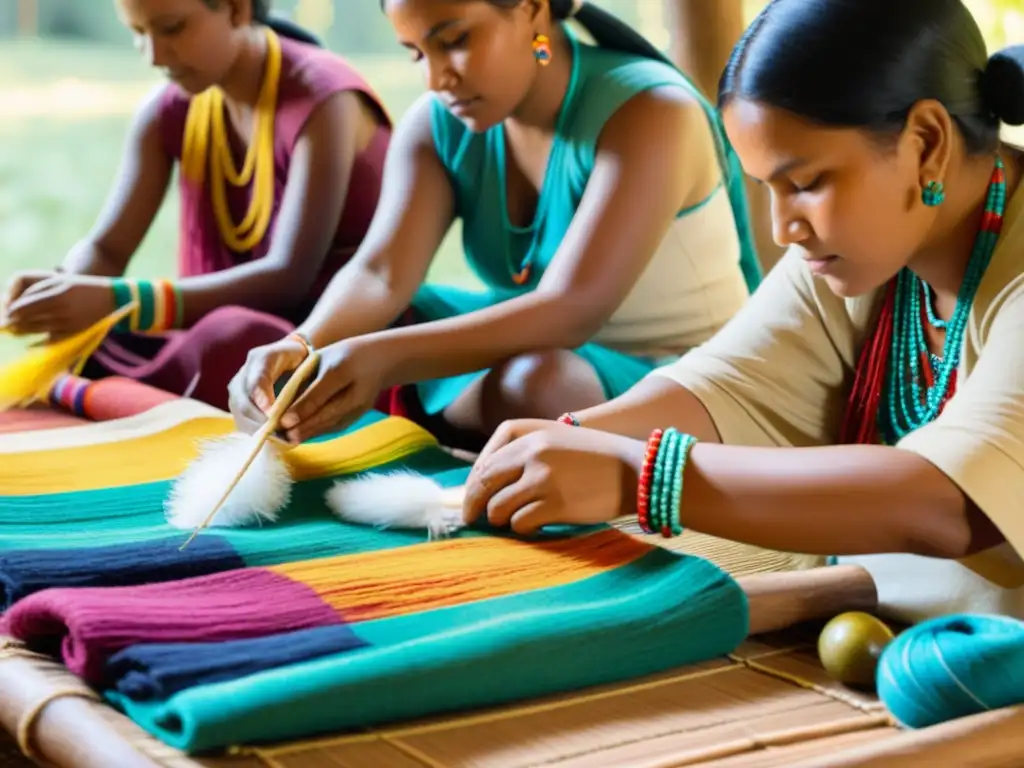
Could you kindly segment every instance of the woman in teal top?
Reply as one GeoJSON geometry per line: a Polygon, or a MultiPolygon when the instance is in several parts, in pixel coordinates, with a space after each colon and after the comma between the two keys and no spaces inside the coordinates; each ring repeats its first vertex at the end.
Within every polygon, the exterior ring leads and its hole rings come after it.
{"type": "Polygon", "coordinates": [[[417,394],[415,412],[451,443],[474,447],[506,418],[550,417],[615,398],[659,364],[710,338],[743,304],[761,276],[751,243],[742,176],[714,110],[684,76],[636,32],[593,5],[553,0],[384,0],[385,11],[400,40],[423,70],[430,91],[406,113],[392,140],[377,215],[357,254],[333,281],[297,336],[254,351],[231,385],[231,408],[241,429],[257,429],[273,399],[274,383],[298,366],[310,345],[322,351],[321,373],[283,420],[289,439],[297,442],[350,422],[392,388],[417,394]],[[467,261],[487,288],[479,292],[422,284],[432,259],[455,218],[461,220],[467,261]],[[571,16],[595,38],[596,46],[578,41],[564,22],[571,16]]]}

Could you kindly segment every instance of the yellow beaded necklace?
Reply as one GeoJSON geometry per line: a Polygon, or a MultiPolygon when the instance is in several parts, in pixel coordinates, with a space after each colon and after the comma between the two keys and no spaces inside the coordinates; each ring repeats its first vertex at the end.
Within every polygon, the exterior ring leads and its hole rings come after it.
{"type": "Polygon", "coordinates": [[[253,132],[242,169],[236,171],[224,119],[224,94],[218,87],[212,87],[192,99],[187,115],[182,155],[182,173],[193,182],[202,185],[205,180],[206,167],[209,160],[211,196],[215,215],[221,236],[228,247],[238,253],[247,252],[260,243],[268,228],[273,205],[274,181],[274,126],[281,69],[281,43],[273,30],[264,27],[267,41],[267,56],[265,72],[255,111],[253,132]],[[227,200],[226,182],[238,187],[247,185],[256,177],[248,210],[242,222],[236,225],[232,219],[227,200]]]}

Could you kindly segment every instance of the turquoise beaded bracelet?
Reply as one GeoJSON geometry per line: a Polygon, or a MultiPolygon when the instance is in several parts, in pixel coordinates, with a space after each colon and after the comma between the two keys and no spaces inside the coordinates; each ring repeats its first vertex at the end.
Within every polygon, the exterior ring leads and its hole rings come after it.
{"type": "Polygon", "coordinates": [[[641,492],[646,498],[646,516],[650,529],[667,537],[682,535],[683,529],[680,514],[683,490],[683,475],[690,451],[697,440],[691,435],[670,428],[657,434],[658,444],[649,476],[645,473],[641,480],[642,485],[641,492]]]}

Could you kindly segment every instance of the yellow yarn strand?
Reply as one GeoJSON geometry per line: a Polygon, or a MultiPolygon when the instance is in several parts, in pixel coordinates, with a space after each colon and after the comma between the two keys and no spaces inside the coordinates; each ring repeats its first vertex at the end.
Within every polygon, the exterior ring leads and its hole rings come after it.
{"type": "Polygon", "coordinates": [[[46,400],[54,382],[60,376],[67,373],[77,374],[111,331],[124,316],[136,310],[137,305],[130,303],[85,330],[63,340],[27,350],[20,358],[0,369],[0,411],[26,406],[38,401],[46,400]]]}
{"type": "Polygon", "coordinates": [[[215,216],[222,239],[231,250],[240,253],[250,251],[261,242],[268,228],[273,207],[274,177],[274,127],[282,62],[280,42],[274,31],[266,27],[267,57],[263,81],[254,116],[253,134],[241,170],[236,170],[224,118],[224,94],[219,88],[213,87],[192,98],[186,121],[182,158],[182,173],[195,184],[203,185],[209,169],[210,192],[215,216]],[[249,207],[242,223],[234,224],[228,203],[226,185],[245,186],[251,182],[253,186],[249,207]]]}
{"type": "MultiPolygon", "coordinates": [[[[227,436],[235,430],[233,420],[226,413],[223,417],[203,416],[155,432],[123,440],[47,450],[4,453],[0,458],[0,496],[20,496],[106,489],[130,485],[172,480],[184,471],[199,455],[203,441],[227,436]]],[[[433,436],[414,423],[399,417],[390,417],[357,430],[329,440],[299,445],[284,453],[283,457],[292,478],[298,481],[357,474],[404,458],[438,444],[433,436]]],[[[144,415],[133,419],[138,423],[146,420],[144,415]]]]}

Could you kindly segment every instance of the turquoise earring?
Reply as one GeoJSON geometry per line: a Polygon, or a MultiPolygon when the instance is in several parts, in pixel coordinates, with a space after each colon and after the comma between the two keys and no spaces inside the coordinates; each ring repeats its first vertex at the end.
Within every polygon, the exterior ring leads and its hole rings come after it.
{"type": "Polygon", "coordinates": [[[929,181],[922,191],[922,199],[925,205],[931,207],[936,207],[940,205],[944,202],[945,196],[944,186],[942,182],[938,181],[929,181]]]}

